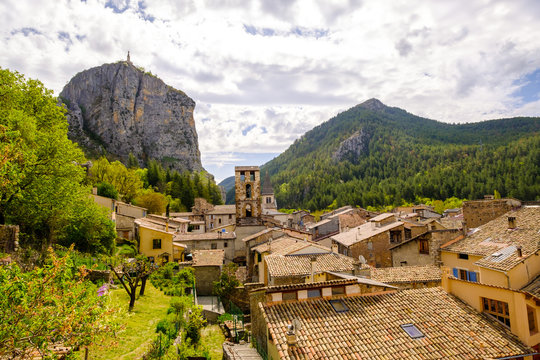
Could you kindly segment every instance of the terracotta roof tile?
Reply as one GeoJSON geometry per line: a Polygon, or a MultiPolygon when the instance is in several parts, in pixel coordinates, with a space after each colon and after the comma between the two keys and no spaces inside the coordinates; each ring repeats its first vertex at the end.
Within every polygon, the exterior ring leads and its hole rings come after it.
{"type": "Polygon", "coordinates": [[[538,275],[538,276],[522,288],[521,291],[525,292],[539,299],[540,299],[540,275],[538,275]]]}
{"type": "Polygon", "coordinates": [[[193,250],[193,267],[202,266],[222,266],[224,262],[224,249],[218,249],[216,250],[193,250]]]}
{"type": "Polygon", "coordinates": [[[529,354],[533,351],[523,344],[502,325],[448,294],[440,287],[408,290],[386,294],[367,296],[356,296],[340,298],[349,311],[337,313],[328,300],[319,299],[264,305],[259,305],[281,358],[286,359],[342,359],[484,359],[529,354]],[[297,345],[291,348],[287,344],[286,337],[287,327],[294,319],[298,319],[302,325],[300,330],[296,331],[297,345]],[[400,325],[414,324],[425,337],[412,339],[400,325]]]}
{"type": "Polygon", "coordinates": [[[408,266],[398,267],[376,268],[371,268],[371,279],[386,283],[403,283],[416,282],[441,281],[441,270],[438,266],[428,265],[426,266],[408,266]]]}
{"type": "Polygon", "coordinates": [[[354,259],[340,254],[332,253],[324,253],[326,254],[302,255],[294,255],[290,256],[278,255],[270,255],[263,257],[268,267],[268,272],[271,277],[298,276],[311,275],[311,258],[315,256],[314,272],[318,273],[327,271],[340,272],[354,271],[354,259]]]}
{"type": "Polygon", "coordinates": [[[483,258],[476,262],[476,265],[505,271],[510,270],[526,258],[537,252],[540,248],[540,207],[535,206],[527,207],[527,206],[515,211],[511,211],[469,232],[469,234],[461,240],[444,246],[443,251],[459,253],[465,253],[470,255],[483,256],[483,258]],[[508,217],[515,217],[517,226],[513,229],[509,229],[508,224],[508,217]],[[517,246],[520,246],[522,250],[522,257],[518,257],[517,250],[517,246]]]}

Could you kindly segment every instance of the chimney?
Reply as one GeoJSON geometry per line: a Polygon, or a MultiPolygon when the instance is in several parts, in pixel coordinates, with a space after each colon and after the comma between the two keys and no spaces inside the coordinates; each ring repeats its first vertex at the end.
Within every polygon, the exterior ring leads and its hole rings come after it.
{"type": "Polygon", "coordinates": [[[513,216],[509,217],[508,218],[508,229],[515,229],[516,227],[516,218],[513,216]]]}
{"type": "Polygon", "coordinates": [[[517,248],[517,255],[518,257],[522,257],[523,256],[522,251],[522,247],[520,246],[515,247],[517,248]]]}
{"type": "Polygon", "coordinates": [[[467,224],[466,221],[462,221],[462,228],[463,236],[467,236],[468,230],[467,224]]]}
{"type": "Polygon", "coordinates": [[[338,252],[338,245],[334,243],[331,246],[331,252],[337,254],[338,252]]]}
{"type": "Polygon", "coordinates": [[[296,346],[297,342],[296,340],[295,329],[294,329],[292,324],[290,325],[288,325],[288,330],[286,336],[287,342],[287,344],[290,348],[292,346],[296,346]]]}

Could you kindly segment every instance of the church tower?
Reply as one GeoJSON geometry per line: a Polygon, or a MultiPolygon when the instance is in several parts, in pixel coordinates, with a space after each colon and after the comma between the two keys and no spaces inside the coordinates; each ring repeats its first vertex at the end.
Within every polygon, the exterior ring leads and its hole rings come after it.
{"type": "Polygon", "coordinates": [[[235,169],[235,191],[236,219],[237,225],[256,225],[261,224],[261,215],[262,211],[261,206],[261,189],[260,170],[258,166],[237,166],[235,169]]]}

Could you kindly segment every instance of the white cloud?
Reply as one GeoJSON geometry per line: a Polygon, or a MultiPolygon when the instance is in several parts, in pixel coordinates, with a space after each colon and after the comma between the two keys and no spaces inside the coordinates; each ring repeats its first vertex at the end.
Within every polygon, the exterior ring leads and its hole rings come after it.
{"type": "Polygon", "coordinates": [[[511,95],[516,91],[516,80],[540,67],[540,44],[536,38],[540,28],[540,4],[535,1],[471,1],[435,2],[427,0],[387,2],[345,0],[327,1],[289,1],[265,0],[249,2],[234,0],[189,1],[157,0],[148,1],[102,0],[40,2],[37,10],[36,2],[28,0],[4,0],[0,5],[0,65],[39,79],[58,94],[69,79],[79,71],[105,63],[124,59],[130,49],[133,62],[156,74],[169,84],[184,91],[197,102],[195,116],[202,154],[214,152],[281,152],[306,131],[344,110],[374,96],[388,105],[401,107],[414,114],[449,122],[464,122],[518,115],[539,115],[540,102],[523,103],[511,95]],[[241,133],[248,127],[253,127],[245,136],[241,133]]]}

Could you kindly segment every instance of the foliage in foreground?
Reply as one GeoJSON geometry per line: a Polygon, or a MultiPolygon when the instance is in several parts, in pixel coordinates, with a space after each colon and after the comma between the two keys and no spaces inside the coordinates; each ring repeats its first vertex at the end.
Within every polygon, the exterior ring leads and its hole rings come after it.
{"type": "Polygon", "coordinates": [[[31,358],[31,352],[36,351],[42,356],[54,356],[48,347],[54,344],[60,344],[74,348],[90,345],[102,336],[111,335],[118,329],[118,324],[113,316],[118,310],[110,306],[106,296],[98,297],[96,286],[85,279],[86,269],[83,267],[74,272],[72,261],[69,254],[60,258],[56,257],[53,251],[49,250],[47,259],[44,266],[25,273],[15,263],[0,267],[0,329],[0,358],[7,356],[15,356],[21,359],[31,358]]]}
{"type": "Polygon", "coordinates": [[[187,288],[193,288],[195,280],[194,273],[194,269],[190,267],[185,268],[181,270],[178,270],[178,264],[170,262],[160,267],[151,275],[150,280],[155,287],[163,291],[166,295],[175,296],[182,296],[188,293],[187,288]]]}
{"type": "Polygon", "coordinates": [[[26,80],[21,74],[0,68],[0,224],[7,223],[21,225],[21,244],[44,250],[49,246],[56,243],[67,245],[74,243],[79,250],[96,253],[102,252],[113,253],[115,237],[114,223],[107,218],[106,210],[102,209],[89,198],[89,190],[83,183],[86,177],[85,170],[79,165],[87,162],[81,150],[67,138],[68,125],[63,108],[59,107],[50,90],[45,89],[42,83],[36,80],[26,80]]]}

